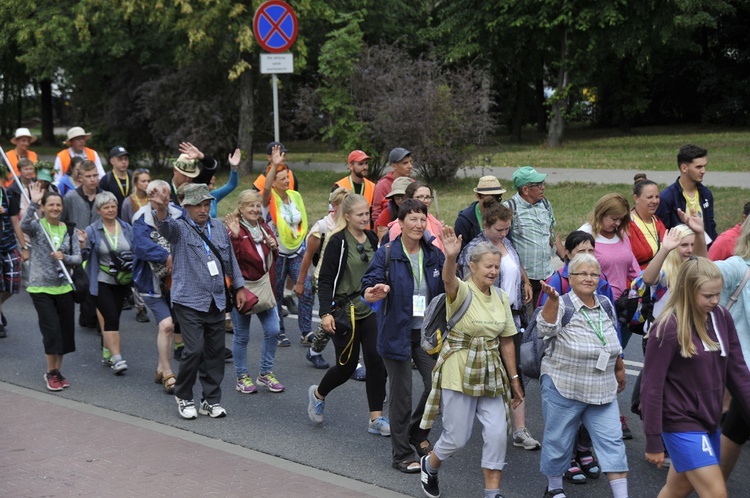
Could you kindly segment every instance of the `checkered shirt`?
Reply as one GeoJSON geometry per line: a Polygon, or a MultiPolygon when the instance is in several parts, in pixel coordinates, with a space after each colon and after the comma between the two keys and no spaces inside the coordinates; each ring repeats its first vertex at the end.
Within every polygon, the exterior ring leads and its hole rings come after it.
{"type": "MultiPolygon", "coordinates": [[[[551,263],[551,252],[550,241],[554,239],[554,227],[556,222],[551,205],[543,200],[534,204],[530,204],[519,195],[515,194],[512,199],[515,204],[515,209],[511,229],[508,236],[512,241],[529,278],[535,280],[545,280],[554,272],[551,263]]],[[[512,208],[512,203],[506,200],[505,205],[512,208]]]]}

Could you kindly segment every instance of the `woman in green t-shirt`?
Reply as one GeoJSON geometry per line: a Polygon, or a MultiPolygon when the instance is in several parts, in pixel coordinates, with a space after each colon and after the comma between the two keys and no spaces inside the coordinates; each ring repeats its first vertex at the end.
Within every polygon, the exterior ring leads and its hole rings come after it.
{"type": "Polygon", "coordinates": [[[63,199],[59,193],[49,191],[45,192],[39,183],[32,183],[29,189],[31,203],[21,223],[22,231],[30,237],[31,254],[30,259],[30,270],[28,291],[38,314],[39,327],[42,334],[47,364],[47,371],[44,376],[49,391],[60,391],[70,385],[61,372],[63,355],[75,351],[75,323],[74,319],[75,305],[71,286],[62,271],[59,261],[63,261],[67,265],[77,265],[81,263],[81,252],[78,239],[74,230],[68,231],[66,225],[59,220],[63,209],[63,199]],[[41,203],[43,218],[35,219],[41,203]]]}

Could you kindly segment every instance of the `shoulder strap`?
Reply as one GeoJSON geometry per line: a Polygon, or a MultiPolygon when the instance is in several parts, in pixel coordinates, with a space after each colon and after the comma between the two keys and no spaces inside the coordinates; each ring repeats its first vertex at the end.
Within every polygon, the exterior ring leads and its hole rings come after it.
{"type": "Polygon", "coordinates": [[[596,294],[596,297],[598,301],[610,318],[615,326],[617,326],[617,321],[613,307],[611,302],[603,296],[596,294]]]}
{"type": "MultiPolygon", "coordinates": [[[[455,327],[455,326],[463,317],[467,311],[471,303],[472,299],[472,294],[471,289],[468,289],[467,297],[456,312],[455,312],[447,322],[446,327],[446,334],[455,327]]],[[[447,294],[446,297],[447,300],[447,294]]]]}
{"type": "MultiPolygon", "coordinates": [[[[222,259],[219,252],[209,239],[205,235],[205,234],[201,231],[195,226],[188,222],[185,218],[181,218],[184,222],[194,230],[208,246],[213,253],[217,259],[222,269],[222,271],[225,277],[228,276],[222,259]]],[[[229,251],[230,257],[233,255],[233,251],[229,251]]],[[[210,223],[210,220],[207,222],[210,223]]]]}
{"type": "Polygon", "coordinates": [[[568,293],[561,295],[561,301],[565,307],[565,311],[561,321],[561,327],[566,327],[574,315],[575,311],[572,301],[568,293]]]}
{"type": "Polygon", "coordinates": [[[731,296],[728,302],[727,309],[730,310],[738,300],[740,294],[750,278],[750,267],[748,267],[741,282],[731,296]]]}
{"type": "MultiPolygon", "coordinates": [[[[104,240],[104,241],[110,253],[115,253],[116,255],[116,251],[113,251],[113,249],[109,241],[109,239],[105,232],[105,236],[101,238],[104,240]]],[[[102,227],[104,231],[105,230],[106,232],[106,229],[103,225],[102,227]]]]}
{"type": "Polygon", "coordinates": [[[391,244],[387,243],[385,246],[385,258],[384,262],[385,274],[385,280],[388,285],[390,285],[390,272],[391,250],[391,244]]]}

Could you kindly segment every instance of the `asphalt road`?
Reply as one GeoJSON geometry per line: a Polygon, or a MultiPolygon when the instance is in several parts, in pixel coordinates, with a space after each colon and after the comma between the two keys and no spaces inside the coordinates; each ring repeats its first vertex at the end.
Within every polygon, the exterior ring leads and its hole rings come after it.
{"type": "MultiPolygon", "coordinates": [[[[49,393],[110,410],[124,413],[172,426],[414,496],[422,496],[418,475],[404,475],[390,467],[390,440],[366,433],[368,415],[363,382],[350,381],[330,394],[327,400],[324,425],[315,427],[309,420],[306,411],[308,386],[319,381],[325,371],[314,369],[304,358],[305,348],[299,345],[297,320],[287,318],[285,324],[293,346],[278,349],[275,372],[287,389],[284,393],[274,394],[264,390],[255,395],[242,395],[234,391],[234,366],[227,363],[222,403],[228,411],[228,417],[216,420],[205,417],[189,421],[179,418],[173,397],[164,393],[161,387],[153,382],[156,360],[155,323],[142,324],[135,322],[135,311],[125,311],[121,322],[123,355],[129,366],[128,374],[117,377],[100,364],[99,336],[92,329],[78,329],[77,334],[77,352],[65,356],[63,372],[73,386],[61,393],[49,393]]],[[[2,307],[8,320],[8,337],[0,340],[0,381],[47,393],[43,379],[45,364],[36,313],[26,293],[14,297],[2,307]]],[[[472,439],[462,453],[444,463],[440,475],[442,497],[482,497],[483,481],[480,467],[481,427],[476,423],[472,439]]],[[[509,446],[507,457],[508,464],[503,474],[502,490],[506,498],[542,496],[546,480],[539,470],[539,452],[529,452],[509,446]]],[[[631,497],[655,497],[666,478],[666,470],[659,470],[645,462],[641,424],[637,417],[629,416],[629,423],[636,437],[626,443],[630,468],[629,487],[631,497]]],[[[538,383],[532,380],[527,389],[527,425],[534,436],[541,440],[544,423],[541,414],[538,383]]],[[[621,406],[628,406],[634,380],[642,361],[640,342],[636,336],[626,350],[629,385],[620,397],[621,406]]],[[[611,496],[606,479],[602,477],[582,486],[565,485],[570,497],[611,496]]],[[[729,496],[749,496],[740,479],[750,473],[750,458],[745,450],[729,483],[729,496]]],[[[255,319],[252,324],[249,363],[252,373],[257,365],[262,330],[255,319]]],[[[439,420],[430,439],[437,440],[441,426],[439,420]]],[[[333,361],[332,349],[323,354],[329,362],[333,361]]],[[[231,345],[232,335],[226,334],[227,345],[231,345]]],[[[201,394],[196,387],[196,399],[201,394]]]]}

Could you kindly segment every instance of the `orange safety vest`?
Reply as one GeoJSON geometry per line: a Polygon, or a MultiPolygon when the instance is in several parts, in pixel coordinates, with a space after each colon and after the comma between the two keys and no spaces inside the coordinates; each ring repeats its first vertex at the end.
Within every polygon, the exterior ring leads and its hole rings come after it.
{"type": "MultiPolygon", "coordinates": [[[[65,149],[57,153],[57,157],[61,160],[61,174],[66,174],[72,160],[72,158],[69,152],[69,149],[65,149]]],[[[88,160],[95,162],[96,158],[96,154],[94,150],[84,146],[84,152],[88,160]]]]}
{"type": "MultiPolygon", "coordinates": [[[[17,166],[19,159],[15,150],[16,149],[8,151],[6,155],[16,175],[18,175],[19,171],[17,166]]],[[[8,187],[14,183],[14,177],[12,173],[8,171],[5,181],[5,187],[8,187]]],[[[36,163],[38,159],[36,153],[27,149],[27,158],[33,162],[36,163]]]]}
{"type": "MultiPolygon", "coordinates": [[[[367,179],[364,179],[364,188],[362,194],[365,198],[370,206],[372,207],[374,198],[374,194],[375,184],[371,181],[367,179]]],[[[352,183],[350,179],[350,175],[349,175],[335,182],[335,185],[338,185],[340,187],[346,188],[355,193],[352,183]]]]}
{"type": "MultiPolygon", "coordinates": [[[[259,192],[263,191],[265,185],[266,175],[270,170],[271,165],[270,162],[266,168],[265,173],[258,176],[254,182],[253,185],[259,192]]],[[[282,164],[278,167],[284,166],[288,170],[289,180],[289,189],[296,191],[295,184],[296,186],[295,178],[291,170],[284,164],[282,164]]],[[[277,169],[277,172],[283,170],[281,169],[277,169]]]]}

